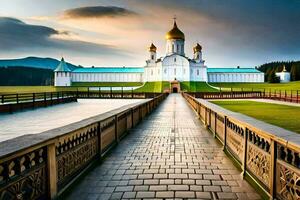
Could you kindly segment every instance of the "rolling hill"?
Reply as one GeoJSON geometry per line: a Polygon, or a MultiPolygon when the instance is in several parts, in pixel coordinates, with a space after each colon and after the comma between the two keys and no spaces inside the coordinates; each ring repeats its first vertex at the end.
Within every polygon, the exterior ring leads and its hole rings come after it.
{"type": "MultiPolygon", "coordinates": [[[[25,57],[27,58],[15,59],[10,59],[0,60],[0,67],[26,67],[44,69],[49,69],[53,70],[56,68],[60,61],[52,58],[48,58],[32,57],[25,57]]],[[[70,63],[67,63],[70,68],[73,69],[79,67],[70,63]]]]}

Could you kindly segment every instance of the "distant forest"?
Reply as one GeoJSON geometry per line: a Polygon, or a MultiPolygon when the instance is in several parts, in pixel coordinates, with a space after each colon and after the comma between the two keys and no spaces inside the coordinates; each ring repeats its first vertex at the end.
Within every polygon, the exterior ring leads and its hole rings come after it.
{"type": "Polygon", "coordinates": [[[38,86],[53,85],[54,76],[53,74],[53,70],[49,69],[44,69],[25,67],[19,67],[15,66],[17,67],[0,67],[0,85],[3,86],[38,86]]]}
{"type": "Polygon", "coordinates": [[[283,66],[285,66],[287,71],[291,73],[291,81],[296,81],[300,80],[300,61],[295,61],[285,62],[281,61],[283,62],[273,62],[264,64],[258,67],[258,71],[259,70],[265,73],[265,81],[268,82],[274,83],[279,82],[279,78],[275,76],[276,71],[277,72],[281,72],[283,70],[283,66]]]}

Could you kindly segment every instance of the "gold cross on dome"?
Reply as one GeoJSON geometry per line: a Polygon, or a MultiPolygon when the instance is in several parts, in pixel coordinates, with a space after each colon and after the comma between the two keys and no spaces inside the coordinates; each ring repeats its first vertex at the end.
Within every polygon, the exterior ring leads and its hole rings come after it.
{"type": "Polygon", "coordinates": [[[174,22],[176,22],[177,18],[175,14],[173,18],[174,22]]]}

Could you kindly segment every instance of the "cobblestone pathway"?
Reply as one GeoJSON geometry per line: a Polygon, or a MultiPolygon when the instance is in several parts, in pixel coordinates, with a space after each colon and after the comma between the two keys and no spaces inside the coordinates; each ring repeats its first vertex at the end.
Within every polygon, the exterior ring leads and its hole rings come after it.
{"type": "Polygon", "coordinates": [[[250,185],[242,179],[240,173],[226,156],[222,150],[222,148],[197,118],[196,114],[189,107],[181,95],[177,94],[172,94],[159,106],[157,110],[138,126],[124,139],[120,143],[102,163],[87,174],[84,178],[72,191],[67,199],[141,199],[145,198],[158,199],[255,199],[260,199],[260,197],[250,185]]]}

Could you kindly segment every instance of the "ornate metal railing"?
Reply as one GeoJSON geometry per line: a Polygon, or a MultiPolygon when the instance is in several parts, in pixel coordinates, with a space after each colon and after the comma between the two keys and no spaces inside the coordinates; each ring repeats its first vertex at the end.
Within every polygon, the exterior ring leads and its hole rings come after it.
{"type": "Polygon", "coordinates": [[[152,99],[148,99],[141,102],[129,105],[82,121],[36,135],[27,135],[0,143],[0,200],[21,199],[52,199],[62,194],[69,185],[94,163],[100,159],[114,146],[128,133],[129,129],[135,126],[156,108],[167,96],[167,94],[162,94],[152,99]]]}
{"type": "Polygon", "coordinates": [[[214,135],[223,145],[224,150],[229,153],[242,170],[245,177],[250,179],[259,186],[261,191],[267,196],[272,199],[293,200],[300,199],[300,135],[262,122],[240,114],[234,113],[201,99],[196,99],[188,94],[182,94],[196,112],[207,127],[211,130],[214,135]]]}

